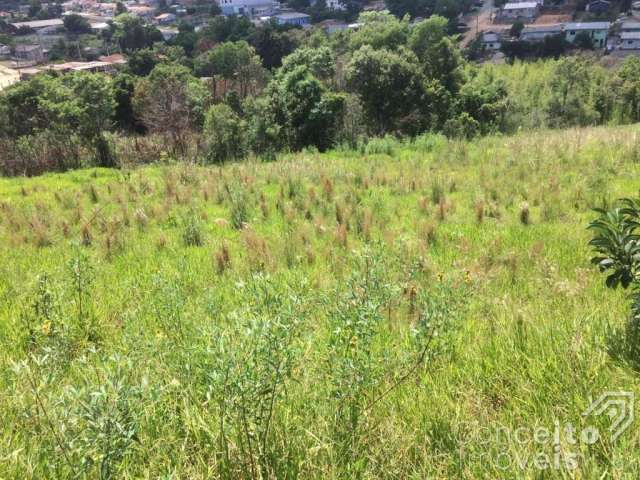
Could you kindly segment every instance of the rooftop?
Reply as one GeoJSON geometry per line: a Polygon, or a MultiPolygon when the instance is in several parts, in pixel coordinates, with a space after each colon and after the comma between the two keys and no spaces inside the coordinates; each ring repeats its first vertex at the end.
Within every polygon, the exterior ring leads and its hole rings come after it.
{"type": "Polygon", "coordinates": [[[34,29],[50,27],[57,26],[63,26],[63,19],[50,19],[48,20],[42,20],[22,22],[10,23],[15,28],[27,27],[34,29]]]}
{"type": "Polygon", "coordinates": [[[533,25],[527,26],[522,29],[522,33],[537,33],[554,32],[558,33],[562,31],[562,24],[551,24],[547,25],[533,25]]]}
{"type": "Polygon", "coordinates": [[[640,31],[636,31],[638,32],[622,32],[620,36],[621,40],[640,40],[640,31]]]}
{"type": "Polygon", "coordinates": [[[581,22],[577,23],[565,23],[565,30],[608,30],[610,26],[610,22],[581,22]]]}
{"type": "Polygon", "coordinates": [[[503,10],[531,9],[535,8],[538,6],[538,2],[521,2],[517,3],[507,3],[503,6],[503,10]]]}
{"type": "Polygon", "coordinates": [[[626,30],[640,30],[640,22],[637,22],[629,21],[627,22],[622,22],[621,24],[621,28],[623,31],[626,30]]]}
{"type": "Polygon", "coordinates": [[[283,19],[289,19],[306,18],[310,18],[310,15],[298,12],[286,12],[275,15],[276,18],[283,19]]]}

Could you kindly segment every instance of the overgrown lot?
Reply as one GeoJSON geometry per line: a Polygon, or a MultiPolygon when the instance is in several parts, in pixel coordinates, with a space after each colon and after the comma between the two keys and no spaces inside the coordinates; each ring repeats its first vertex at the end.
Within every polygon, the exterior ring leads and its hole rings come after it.
{"type": "Polygon", "coordinates": [[[360,152],[300,153],[269,163],[244,162],[217,167],[162,165],[125,171],[92,169],[29,179],[0,179],[0,478],[568,478],[637,478],[640,473],[637,423],[612,441],[607,416],[581,416],[592,400],[607,391],[640,392],[636,360],[622,355],[617,345],[629,312],[624,292],[605,290],[602,277],[589,263],[587,223],[595,216],[591,209],[637,193],[640,140],[637,127],[525,132],[512,137],[488,137],[470,143],[423,135],[411,144],[376,139],[360,152]],[[577,429],[577,440],[563,432],[555,442],[554,429],[569,422],[577,429]],[[602,437],[583,442],[580,431],[596,427],[602,437]],[[535,435],[543,428],[552,433],[546,439],[535,435]]]}

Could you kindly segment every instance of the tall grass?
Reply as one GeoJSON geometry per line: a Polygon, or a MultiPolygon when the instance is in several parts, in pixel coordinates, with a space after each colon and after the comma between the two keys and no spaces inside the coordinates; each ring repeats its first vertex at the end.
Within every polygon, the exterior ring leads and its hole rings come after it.
{"type": "Polygon", "coordinates": [[[9,478],[583,478],[637,478],[639,450],[636,424],[613,443],[605,434],[594,444],[535,441],[533,431],[566,423],[608,431],[610,419],[581,417],[590,400],[609,390],[640,391],[636,367],[616,352],[615,332],[627,325],[624,293],[606,290],[589,262],[587,222],[593,218],[591,208],[637,192],[637,128],[625,127],[531,133],[452,142],[429,134],[408,144],[384,138],[363,154],[341,152],[291,154],[271,163],[244,162],[224,167],[151,166],[125,172],[95,169],[24,179],[0,179],[0,411],[0,478],[9,478]],[[557,451],[579,455],[575,469],[555,468],[557,451]],[[519,430],[529,442],[505,441],[504,433],[519,430]],[[553,461],[542,471],[534,461],[542,453],[553,461]]]}

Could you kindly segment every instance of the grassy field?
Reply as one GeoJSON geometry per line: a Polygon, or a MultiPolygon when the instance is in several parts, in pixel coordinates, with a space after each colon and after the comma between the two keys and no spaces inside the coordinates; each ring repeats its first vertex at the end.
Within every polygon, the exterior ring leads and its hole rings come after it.
{"type": "Polygon", "coordinates": [[[595,217],[590,209],[639,192],[640,129],[627,127],[520,133],[512,137],[490,137],[467,143],[426,135],[410,145],[379,139],[360,152],[301,153],[270,163],[246,162],[218,167],[166,165],[124,171],[96,169],[24,179],[0,179],[0,478],[346,478],[639,478],[640,453],[637,421],[614,440],[607,415],[581,415],[604,391],[640,392],[637,359],[625,357],[618,345],[629,312],[625,292],[606,290],[603,277],[590,264],[588,222],[595,217]]]}

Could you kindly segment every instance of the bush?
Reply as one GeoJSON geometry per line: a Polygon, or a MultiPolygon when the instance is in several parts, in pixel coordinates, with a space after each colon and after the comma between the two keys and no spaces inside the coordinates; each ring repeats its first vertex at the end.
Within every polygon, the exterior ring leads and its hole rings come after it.
{"type": "Polygon", "coordinates": [[[206,115],[204,130],[204,140],[206,143],[206,158],[208,162],[218,163],[228,160],[242,158],[247,152],[245,137],[244,133],[246,128],[245,123],[230,107],[224,104],[219,104],[211,107],[206,115]]]}

